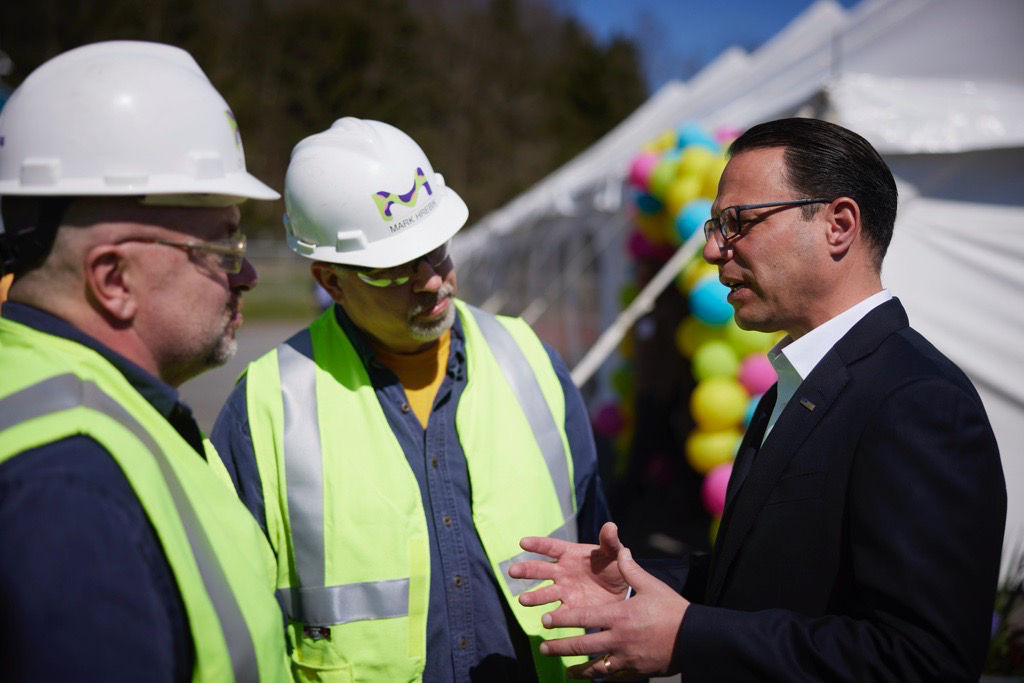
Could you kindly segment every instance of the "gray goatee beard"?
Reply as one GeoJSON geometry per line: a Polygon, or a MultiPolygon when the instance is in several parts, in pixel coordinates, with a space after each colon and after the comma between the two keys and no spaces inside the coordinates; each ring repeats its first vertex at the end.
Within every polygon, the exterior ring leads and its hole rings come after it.
{"type": "Polygon", "coordinates": [[[451,303],[443,316],[435,321],[423,322],[415,318],[423,312],[429,310],[440,301],[453,295],[453,287],[445,283],[438,291],[436,297],[427,305],[419,304],[411,309],[408,320],[410,336],[418,341],[428,342],[436,340],[453,325],[456,313],[454,303],[451,303]]]}

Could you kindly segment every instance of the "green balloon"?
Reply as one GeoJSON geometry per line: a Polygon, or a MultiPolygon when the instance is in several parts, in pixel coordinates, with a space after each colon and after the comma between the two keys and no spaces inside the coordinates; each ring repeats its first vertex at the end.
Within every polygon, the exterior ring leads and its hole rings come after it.
{"type": "Polygon", "coordinates": [[[724,341],[718,340],[712,340],[704,343],[694,352],[692,364],[692,372],[696,380],[700,381],[712,377],[735,377],[740,367],[740,361],[732,347],[724,341]]]}
{"type": "Polygon", "coordinates": [[[677,161],[673,160],[662,160],[657,163],[652,171],[650,185],[650,194],[662,201],[666,198],[668,190],[676,176],[677,161]]]}

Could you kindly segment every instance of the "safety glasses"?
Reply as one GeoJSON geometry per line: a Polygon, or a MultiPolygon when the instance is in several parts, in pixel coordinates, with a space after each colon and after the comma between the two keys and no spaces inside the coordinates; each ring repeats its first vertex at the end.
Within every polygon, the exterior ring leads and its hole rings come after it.
{"type": "Polygon", "coordinates": [[[448,250],[450,241],[409,262],[389,268],[377,269],[365,269],[349,266],[343,266],[353,271],[360,281],[372,287],[384,288],[404,285],[410,281],[415,274],[421,262],[427,262],[435,271],[448,260],[449,256],[448,250]]]}
{"type": "Polygon", "coordinates": [[[211,261],[220,269],[229,274],[238,274],[241,270],[246,251],[247,237],[241,232],[237,232],[225,239],[213,241],[176,241],[154,238],[126,238],[117,243],[135,242],[164,245],[185,250],[192,256],[199,254],[211,261]]]}

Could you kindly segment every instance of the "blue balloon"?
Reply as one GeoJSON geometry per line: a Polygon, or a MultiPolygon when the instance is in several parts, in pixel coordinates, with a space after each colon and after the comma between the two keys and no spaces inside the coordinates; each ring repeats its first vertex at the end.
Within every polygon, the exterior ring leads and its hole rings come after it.
{"type": "Polygon", "coordinates": [[[640,212],[647,214],[655,214],[661,210],[662,206],[662,202],[652,195],[645,193],[639,193],[635,195],[634,200],[640,212]]]}
{"type": "Polygon", "coordinates": [[[686,122],[679,127],[677,131],[677,149],[683,149],[690,145],[698,145],[706,147],[712,151],[716,152],[720,152],[720,147],[711,134],[698,123],[694,122],[686,122]]]}
{"type": "Polygon", "coordinates": [[[712,201],[708,199],[695,199],[685,205],[676,217],[675,228],[681,242],[684,242],[697,231],[702,229],[704,224],[711,216],[712,201]]]}
{"type": "Polygon", "coordinates": [[[762,395],[758,394],[750,398],[747,408],[746,415],[744,421],[744,427],[749,427],[751,421],[755,412],[762,395]]]}
{"type": "Polygon", "coordinates": [[[730,289],[718,281],[717,277],[709,276],[701,279],[695,284],[689,295],[689,304],[691,312],[702,322],[710,326],[721,326],[728,322],[733,316],[733,309],[726,299],[730,289]]]}

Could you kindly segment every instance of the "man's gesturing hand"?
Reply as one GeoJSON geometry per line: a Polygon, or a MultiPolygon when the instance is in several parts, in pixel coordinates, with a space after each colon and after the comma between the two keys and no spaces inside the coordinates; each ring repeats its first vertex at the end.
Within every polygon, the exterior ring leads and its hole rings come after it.
{"type": "Polygon", "coordinates": [[[599,538],[600,545],[574,543],[546,537],[525,537],[520,542],[522,549],[550,557],[556,561],[533,560],[512,564],[508,574],[514,578],[553,580],[553,584],[520,595],[519,600],[524,606],[535,606],[560,601],[561,605],[556,611],[566,608],[584,607],[620,601],[624,598],[628,585],[620,573],[616,559],[622,547],[615,523],[608,522],[602,527],[599,538]]]}
{"type": "Polygon", "coordinates": [[[672,661],[677,634],[689,603],[670,587],[649,574],[633,561],[630,551],[621,547],[616,564],[620,574],[637,592],[631,599],[578,606],[563,605],[542,618],[546,628],[579,627],[602,630],[586,635],[547,641],[539,647],[544,655],[599,655],[587,662],[570,668],[567,673],[574,678],[602,678],[618,680],[641,676],[672,674],[672,661]]]}

